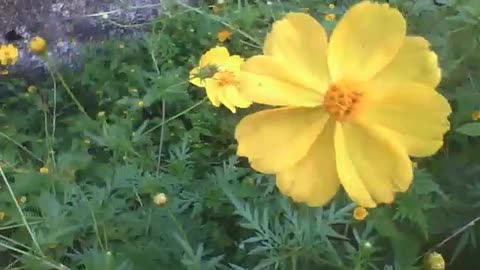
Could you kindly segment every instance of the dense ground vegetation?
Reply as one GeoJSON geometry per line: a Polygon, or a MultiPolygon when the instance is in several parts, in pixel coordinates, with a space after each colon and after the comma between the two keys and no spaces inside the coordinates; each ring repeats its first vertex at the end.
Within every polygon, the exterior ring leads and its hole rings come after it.
{"type": "Polygon", "coordinates": [[[443,74],[440,92],[446,96],[452,106],[451,127],[442,150],[433,157],[417,160],[413,186],[392,204],[372,209],[363,221],[356,220],[351,216],[355,205],[341,192],[326,207],[312,208],[291,202],[276,189],[274,176],[255,173],[245,160],[236,157],[235,126],[243,116],[260,108],[258,104],[233,114],[225,107],[212,107],[203,90],[189,83],[188,74],[205,51],[219,44],[227,47],[232,53],[247,57],[260,53],[264,38],[272,23],[289,11],[309,12],[330,31],[348,7],[356,1],[339,0],[235,1],[226,0],[223,4],[203,0],[198,8],[176,3],[166,5],[166,13],[153,23],[143,39],[111,40],[85,49],[81,71],[58,72],[54,59],[48,59],[51,77],[42,82],[30,82],[8,75],[0,78],[0,165],[2,169],[0,185],[0,266],[4,269],[233,269],[342,269],[346,270],[387,269],[405,270],[422,269],[441,270],[433,263],[442,255],[449,269],[477,269],[480,262],[478,256],[480,197],[479,135],[480,83],[480,5],[477,0],[390,0],[390,5],[397,7],[406,17],[409,33],[426,37],[438,55],[443,74]]]}

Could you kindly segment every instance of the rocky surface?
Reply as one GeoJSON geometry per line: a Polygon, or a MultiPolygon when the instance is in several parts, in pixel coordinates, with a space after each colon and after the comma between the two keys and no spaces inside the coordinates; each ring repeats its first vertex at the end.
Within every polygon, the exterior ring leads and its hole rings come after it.
{"type": "Polygon", "coordinates": [[[77,62],[77,57],[83,44],[121,36],[140,34],[146,28],[145,24],[151,21],[163,11],[161,0],[0,0],[0,44],[15,43],[20,48],[20,56],[16,65],[9,68],[10,74],[25,77],[31,77],[43,73],[45,65],[41,59],[28,51],[28,41],[35,36],[40,36],[46,39],[49,44],[49,54],[59,60],[61,64],[72,65],[77,62]]]}

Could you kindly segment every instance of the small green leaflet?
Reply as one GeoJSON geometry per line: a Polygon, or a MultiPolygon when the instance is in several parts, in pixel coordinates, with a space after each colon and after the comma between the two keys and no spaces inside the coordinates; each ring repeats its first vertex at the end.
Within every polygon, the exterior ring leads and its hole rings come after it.
{"type": "Polygon", "coordinates": [[[462,125],[456,129],[456,132],[469,136],[476,137],[476,136],[480,136],[480,122],[475,122],[471,123],[467,123],[462,125]]]}

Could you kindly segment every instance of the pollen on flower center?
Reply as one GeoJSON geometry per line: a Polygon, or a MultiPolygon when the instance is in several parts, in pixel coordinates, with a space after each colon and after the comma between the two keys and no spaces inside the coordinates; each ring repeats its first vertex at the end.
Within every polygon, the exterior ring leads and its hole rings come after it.
{"type": "Polygon", "coordinates": [[[356,90],[350,85],[332,83],[329,88],[324,97],[324,102],[323,106],[326,111],[336,118],[337,121],[344,121],[348,119],[357,109],[362,96],[362,94],[360,91],[356,90]]]}
{"type": "Polygon", "coordinates": [[[222,87],[225,86],[231,85],[236,83],[236,78],[234,73],[229,71],[220,71],[222,72],[217,72],[214,77],[214,78],[217,82],[218,85],[222,87]]]}

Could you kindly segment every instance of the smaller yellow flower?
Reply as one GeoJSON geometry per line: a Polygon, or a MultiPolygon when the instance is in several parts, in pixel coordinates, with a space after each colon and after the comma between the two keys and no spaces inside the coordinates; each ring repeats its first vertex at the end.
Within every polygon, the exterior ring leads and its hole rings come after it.
{"type": "Polygon", "coordinates": [[[168,199],[165,193],[159,193],[154,196],[153,201],[156,205],[160,206],[165,205],[168,201],[168,199]]]}
{"type": "Polygon", "coordinates": [[[336,16],[335,14],[331,13],[327,14],[326,14],[324,18],[326,22],[327,21],[331,21],[335,20],[336,16]]]}
{"type": "Polygon", "coordinates": [[[207,51],[200,59],[199,66],[192,69],[189,76],[190,82],[196,86],[205,88],[208,98],[215,107],[219,107],[221,103],[226,106],[231,112],[236,113],[236,107],[243,108],[247,108],[253,103],[243,95],[239,90],[239,82],[240,66],[244,63],[244,59],[237,55],[230,55],[228,51],[225,47],[218,46],[207,51]]]}
{"type": "Polygon", "coordinates": [[[49,173],[49,169],[46,167],[41,167],[39,170],[40,173],[43,174],[48,174],[49,173]]]}
{"type": "Polygon", "coordinates": [[[476,121],[479,120],[480,120],[480,111],[476,111],[472,112],[471,116],[472,120],[476,121]]]}
{"type": "Polygon", "coordinates": [[[424,258],[424,265],[426,270],[444,270],[445,268],[445,261],[442,255],[436,252],[434,252],[427,254],[424,258]]]}
{"type": "Polygon", "coordinates": [[[6,215],[6,213],[2,211],[0,213],[0,221],[4,219],[6,215]]]}
{"type": "Polygon", "coordinates": [[[19,51],[17,47],[12,44],[7,44],[9,45],[0,45],[0,64],[5,66],[8,65],[13,65],[17,62],[19,54],[19,51]]]}
{"type": "Polygon", "coordinates": [[[137,102],[137,107],[142,108],[144,107],[144,102],[141,100],[137,102]]]}
{"type": "Polygon", "coordinates": [[[10,72],[6,69],[2,69],[1,71],[0,69],[0,74],[3,75],[8,75],[9,73],[10,72]]]}
{"type": "Polygon", "coordinates": [[[359,206],[354,209],[353,214],[354,219],[361,221],[365,219],[368,215],[368,211],[363,207],[359,206]]]}
{"type": "Polygon", "coordinates": [[[332,3],[331,5],[330,3],[328,7],[331,9],[334,9],[335,7],[336,6],[332,3]]]}
{"type": "Polygon", "coordinates": [[[48,48],[46,40],[41,37],[34,37],[30,42],[29,44],[30,50],[33,53],[39,55],[46,53],[48,48]]]}
{"type": "Polygon", "coordinates": [[[231,37],[232,33],[230,30],[226,29],[219,31],[217,35],[217,37],[218,41],[223,42],[224,42],[231,37]]]}
{"type": "Polygon", "coordinates": [[[84,139],[84,143],[88,145],[92,144],[91,143],[91,140],[89,139],[84,139]]]}
{"type": "Polygon", "coordinates": [[[30,85],[29,87],[28,85],[27,91],[28,93],[33,94],[37,93],[37,89],[38,90],[36,86],[32,85],[30,85]]]}

